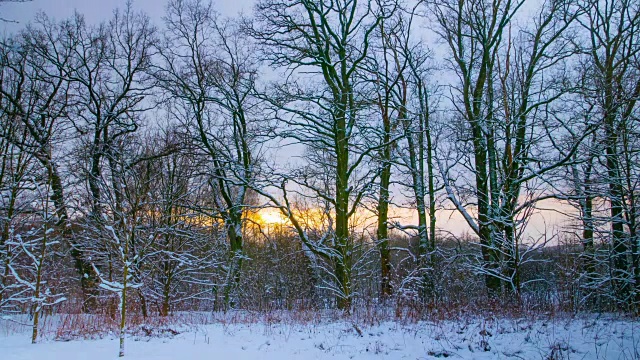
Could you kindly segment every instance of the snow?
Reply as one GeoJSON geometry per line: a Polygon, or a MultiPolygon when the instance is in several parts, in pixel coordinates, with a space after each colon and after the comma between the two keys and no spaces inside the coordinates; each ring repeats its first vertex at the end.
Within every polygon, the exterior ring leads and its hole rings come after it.
{"type": "MultiPolygon", "coordinates": [[[[134,360],[151,359],[209,359],[213,358],[239,360],[250,359],[431,359],[443,358],[464,359],[636,359],[640,350],[640,326],[636,321],[608,318],[587,317],[583,319],[545,320],[468,318],[464,320],[410,323],[384,322],[373,326],[357,325],[353,322],[345,320],[307,324],[258,322],[253,324],[239,323],[218,323],[185,327],[175,336],[157,332],[155,337],[131,334],[127,337],[125,358],[134,360]]],[[[8,334],[0,332],[0,352],[3,360],[18,360],[37,359],[62,360],[84,359],[99,360],[117,358],[118,340],[116,333],[94,340],[53,341],[53,333],[33,346],[27,332],[8,334]]]]}

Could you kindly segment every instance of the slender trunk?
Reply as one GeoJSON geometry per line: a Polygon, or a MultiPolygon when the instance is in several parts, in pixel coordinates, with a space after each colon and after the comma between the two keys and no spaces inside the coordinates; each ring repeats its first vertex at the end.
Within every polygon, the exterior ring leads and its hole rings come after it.
{"type": "MultiPolygon", "coordinates": [[[[485,133],[486,159],[485,169],[488,182],[488,225],[490,228],[492,245],[489,249],[492,258],[491,263],[487,264],[492,269],[491,272],[496,272],[495,279],[491,281],[498,283],[499,296],[507,292],[512,293],[512,283],[508,283],[498,278],[496,273],[500,273],[505,278],[512,278],[514,264],[513,241],[508,238],[505,228],[508,221],[508,215],[501,207],[500,201],[501,197],[501,185],[498,179],[498,174],[500,170],[498,167],[498,161],[496,131],[497,127],[493,105],[495,100],[494,85],[492,76],[487,76],[487,112],[486,119],[483,120],[486,127],[485,131],[481,130],[480,133],[485,133]]],[[[493,68],[490,62],[486,65],[489,73],[491,73],[493,68]]],[[[506,136],[506,142],[510,141],[509,136],[506,136]]]]}
{"type": "MultiPolygon", "coordinates": [[[[433,159],[434,147],[432,142],[431,127],[431,117],[429,101],[426,89],[425,90],[421,84],[420,89],[420,94],[422,105],[424,109],[424,124],[421,133],[424,133],[424,138],[426,141],[426,162],[428,186],[429,210],[429,235],[426,240],[428,244],[428,261],[432,270],[425,286],[428,289],[432,296],[435,295],[435,282],[433,278],[436,274],[433,270],[435,266],[435,262],[434,253],[436,249],[436,195],[435,182],[433,168],[433,159]]],[[[424,164],[424,145],[420,140],[421,157],[421,164],[424,164]]],[[[421,172],[424,177],[424,165],[422,165],[421,172]]]]}
{"type": "Polygon", "coordinates": [[[70,254],[72,257],[76,271],[80,278],[80,283],[84,297],[83,308],[83,313],[91,312],[97,308],[96,300],[98,293],[97,288],[98,280],[94,270],[90,263],[85,260],[79,245],[74,240],[71,226],[64,198],[64,190],[62,182],[56,166],[52,161],[48,160],[42,164],[47,168],[51,190],[50,198],[54,205],[58,222],[62,236],[70,246],[70,254]]]}
{"type": "Polygon", "coordinates": [[[612,114],[605,116],[606,150],[606,163],[609,193],[612,246],[613,270],[612,274],[614,291],[616,296],[619,301],[624,301],[629,293],[629,284],[626,274],[628,270],[628,248],[625,237],[624,229],[623,206],[623,191],[620,174],[618,153],[617,148],[617,136],[612,114]]]}
{"type": "Polygon", "coordinates": [[[497,298],[500,294],[501,282],[499,278],[495,276],[499,271],[498,255],[495,249],[496,245],[493,219],[490,181],[488,172],[492,169],[488,163],[489,150],[487,145],[485,130],[486,122],[483,113],[484,94],[487,80],[492,74],[491,59],[491,48],[485,48],[477,77],[473,85],[471,79],[465,80],[464,89],[464,97],[467,121],[471,127],[475,169],[475,182],[476,188],[478,233],[483,261],[485,282],[489,298],[497,298]]]}
{"type": "Polygon", "coordinates": [[[433,155],[434,149],[432,141],[430,126],[430,116],[426,115],[425,131],[425,135],[427,143],[426,153],[427,157],[427,169],[428,187],[429,209],[429,221],[430,219],[429,234],[429,249],[432,253],[436,248],[436,193],[433,166],[433,155]]]}
{"type": "Polygon", "coordinates": [[[2,289],[0,289],[0,302],[1,304],[4,296],[4,290],[7,286],[8,278],[7,274],[9,274],[9,259],[11,259],[12,255],[11,251],[8,244],[9,236],[10,236],[11,224],[13,219],[15,208],[15,203],[17,195],[18,188],[15,186],[13,186],[11,192],[7,206],[7,212],[6,217],[0,238],[0,249],[4,248],[5,256],[3,264],[4,268],[3,274],[1,281],[2,285],[2,289]]]}
{"type": "MultiPolygon", "coordinates": [[[[126,316],[127,296],[127,292],[129,269],[125,262],[123,276],[123,286],[121,294],[120,309],[120,315],[119,346],[119,357],[123,357],[125,348],[125,338],[126,316]]],[[[125,251],[125,260],[126,262],[126,249],[125,251]]],[[[126,244],[124,248],[127,248],[126,244]]]]}
{"type": "Polygon", "coordinates": [[[231,304],[231,295],[234,289],[238,288],[241,278],[241,270],[244,256],[243,249],[243,240],[241,219],[242,213],[238,214],[231,211],[230,219],[227,230],[230,243],[229,268],[227,279],[224,292],[224,302],[225,310],[234,305],[235,304],[231,304]]]}
{"type": "MultiPolygon", "coordinates": [[[[638,216],[640,215],[637,202],[637,187],[635,182],[634,169],[635,162],[632,156],[634,151],[630,137],[635,136],[628,127],[628,124],[625,122],[621,136],[622,140],[623,172],[626,198],[625,209],[625,221],[627,225],[629,237],[628,237],[631,250],[632,283],[633,285],[630,289],[633,293],[633,307],[636,312],[640,303],[640,247],[638,241],[638,216]]],[[[640,92],[640,80],[637,85],[640,92]]]]}
{"type": "Polygon", "coordinates": [[[503,221],[505,222],[504,229],[504,235],[505,247],[509,247],[511,251],[506,252],[510,255],[506,262],[505,276],[511,279],[511,284],[507,288],[509,293],[515,296],[518,301],[520,300],[521,290],[520,273],[519,269],[520,263],[520,245],[517,237],[515,233],[515,227],[513,217],[513,211],[510,205],[508,206],[503,215],[503,221]]]}
{"type": "MultiPolygon", "coordinates": [[[[352,300],[351,295],[351,251],[348,226],[349,208],[348,169],[349,162],[348,141],[346,130],[346,118],[344,110],[338,110],[336,125],[337,129],[335,142],[336,150],[336,206],[335,245],[336,255],[334,256],[335,268],[335,274],[338,288],[337,299],[337,305],[339,309],[349,312],[352,300]]],[[[344,99],[343,103],[347,103],[344,99]]]]}
{"type": "Polygon", "coordinates": [[[140,290],[139,288],[138,293],[141,305],[142,315],[143,313],[143,317],[145,320],[148,316],[148,310],[146,298],[143,293],[141,288],[140,290]]]}
{"type": "Polygon", "coordinates": [[[430,125],[431,117],[428,93],[421,80],[419,80],[418,87],[418,94],[420,103],[421,113],[419,120],[419,130],[417,136],[418,156],[417,173],[414,179],[419,185],[419,192],[414,191],[416,197],[418,209],[418,223],[420,234],[421,248],[420,255],[422,259],[422,267],[430,271],[424,271],[422,279],[423,295],[425,299],[434,295],[435,290],[433,266],[433,253],[435,249],[435,226],[436,222],[435,209],[435,190],[433,168],[433,148],[430,125]],[[426,165],[428,187],[427,191],[429,200],[429,233],[427,233],[425,194],[425,159],[426,165]]]}
{"type": "Polygon", "coordinates": [[[640,304],[640,243],[639,245],[637,218],[639,214],[638,206],[636,204],[636,200],[634,192],[632,188],[630,177],[631,176],[627,175],[627,180],[629,183],[628,199],[629,205],[628,204],[629,209],[627,219],[629,231],[629,238],[631,245],[633,272],[632,270],[634,288],[632,289],[634,292],[634,307],[637,309],[640,304]]]}
{"type": "Polygon", "coordinates": [[[595,277],[595,258],[594,235],[593,204],[594,196],[591,181],[591,175],[593,167],[593,161],[594,157],[590,156],[587,163],[584,174],[584,181],[583,192],[584,198],[581,202],[582,212],[583,234],[582,235],[583,249],[585,257],[584,268],[588,281],[595,277]]]}
{"type": "Polygon", "coordinates": [[[161,316],[164,317],[168,316],[170,312],[170,296],[168,282],[166,282],[163,291],[163,295],[161,312],[161,316]]]}
{"type": "MultiPolygon", "coordinates": [[[[634,294],[634,302],[633,306],[636,311],[638,310],[638,306],[640,306],[640,247],[638,243],[639,239],[638,238],[637,229],[634,221],[630,222],[630,226],[629,237],[631,241],[632,261],[632,265],[633,269],[632,273],[634,281],[633,280],[634,288],[633,287],[634,294]]],[[[635,207],[634,205],[631,210],[635,210],[635,207]]],[[[633,212],[637,213],[636,211],[633,212]]]]}
{"type": "Polygon", "coordinates": [[[490,297],[495,298],[499,296],[500,292],[501,281],[494,275],[498,270],[498,260],[494,250],[493,231],[491,223],[491,219],[489,199],[489,189],[487,175],[486,148],[482,139],[482,134],[479,128],[474,127],[474,155],[476,168],[475,173],[477,189],[476,194],[478,201],[478,220],[479,236],[483,261],[486,268],[484,275],[486,288],[490,297]]]}
{"type": "MultiPolygon", "coordinates": [[[[171,285],[172,281],[171,268],[171,264],[168,260],[163,263],[163,269],[165,278],[163,284],[162,303],[160,316],[164,317],[168,316],[170,312],[171,285]]],[[[217,302],[217,296],[216,299],[217,302]]]]}
{"type": "MultiPolygon", "coordinates": [[[[37,343],[38,333],[39,321],[39,317],[40,311],[36,309],[36,310],[33,315],[32,335],[31,340],[32,344],[36,344],[37,343]]],[[[34,294],[38,293],[38,295],[35,296],[39,296],[39,289],[38,288],[34,294]]]]}
{"type": "Polygon", "coordinates": [[[587,274],[592,275],[594,272],[594,265],[593,261],[594,253],[594,228],[592,212],[593,210],[593,196],[589,194],[585,197],[583,211],[583,230],[582,239],[584,251],[588,258],[585,270],[586,270],[587,274]]]}
{"type": "MultiPolygon", "coordinates": [[[[596,272],[595,267],[596,261],[595,257],[594,234],[594,225],[592,213],[593,209],[593,196],[591,193],[590,185],[586,184],[585,189],[586,196],[583,202],[582,217],[583,230],[582,234],[583,252],[583,264],[587,287],[589,287],[591,283],[596,277],[596,272]]],[[[593,307],[595,304],[595,299],[591,295],[587,301],[587,307],[593,307]]]]}
{"type": "Polygon", "coordinates": [[[389,190],[391,174],[391,133],[391,126],[389,116],[383,116],[384,128],[383,144],[385,144],[381,154],[380,188],[377,209],[378,214],[377,231],[377,243],[379,248],[381,265],[381,297],[385,298],[392,295],[392,289],[390,281],[391,270],[388,231],[388,220],[389,198],[390,194],[389,190]]]}
{"type": "Polygon", "coordinates": [[[42,270],[44,263],[44,259],[46,254],[47,238],[48,237],[47,230],[47,226],[45,226],[44,231],[40,254],[37,265],[36,278],[34,294],[35,304],[35,308],[33,317],[32,336],[32,344],[36,344],[38,336],[39,316],[41,311],[41,307],[43,302],[40,298],[41,293],[42,275],[42,270]]]}
{"type": "Polygon", "coordinates": [[[578,203],[582,228],[581,242],[583,248],[580,257],[581,276],[583,279],[580,284],[580,290],[586,294],[586,307],[590,309],[595,305],[595,299],[590,288],[592,283],[597,277],[595,270],[596,261],[595,257],[594,236],[593,202],[595,196],[592,184],[592,175],[597,138],[594,133],[591,140],[588,154],[585,163],[584,171],[581,174],[576,164],[571,165],[570,169],[573,179],[574,190],[579,197],[578,203]]]}
{"type": "Polygon", "coordinates": [[[377,236],[381,265],[381,296],[384,298],[392,295],[392,289],[390,281],[391,270],[388,231],[388,222],[389,193],[390,171],[390,165],[384,165],[381,175],[380,194],[378,204],[378,213],[377,236]]]}

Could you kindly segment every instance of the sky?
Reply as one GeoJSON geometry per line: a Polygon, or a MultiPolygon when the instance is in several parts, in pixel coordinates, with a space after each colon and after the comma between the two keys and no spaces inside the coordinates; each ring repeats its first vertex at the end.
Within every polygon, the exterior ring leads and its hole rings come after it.
{"type": "MultiPolygon", "coordinates": [[[[0,18],[13,22],[0,21],[0,34],[12,32],[25,26],[40,10],[51,17],[59,20],[70,17],[76,10],[83,14],[88,23],[98,23],[109,18],[114,9],[125,6],[128,0],[33,0],[22,3],[4,2],[0,0],[0,18]]],[[[254,0],[219,0],[214,2],[214,7],[218,13],[228,16],[234,16],[241,12],[248,13],[252,10],[254,0]]],[[[133,0],[134,8],[145,11],[155,24],[160,24],[168,0],[133,0]]]]}

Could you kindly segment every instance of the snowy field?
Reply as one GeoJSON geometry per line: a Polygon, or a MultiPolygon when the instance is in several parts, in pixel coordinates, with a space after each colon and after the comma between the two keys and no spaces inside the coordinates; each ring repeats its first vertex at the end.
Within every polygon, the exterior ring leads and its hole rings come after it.
{"type": "MultiPolygon", "coordinates": [[[[522,319],[485,319],[477,318],[455,321],[424,322],[405,324],[394,322],[383,322],[373,326],[358,325],[348,320],[319,321],[303,324],[277,322],[237,323],[218,323],[203,325],[175,326],[136,332],[127,338],[125,359],[234,359],[435,359],[439,358],[472,359],[640,359],[640,327],[638,322],[603,316],[577,319],[530,320],[522,319]]],[[[30,345],[30,333],[25,329],[19,329],[6,320],[0,320],[0,325],[5,327],[0,333],[0,360],[24,360],[28,359],[55,360],[92,359],[90,360],[117,359],[118,340],[116,335],[107,334],[89,340],[73,339],[54,340],[61,335],[50,325],[40,344],[30,345]]]]}

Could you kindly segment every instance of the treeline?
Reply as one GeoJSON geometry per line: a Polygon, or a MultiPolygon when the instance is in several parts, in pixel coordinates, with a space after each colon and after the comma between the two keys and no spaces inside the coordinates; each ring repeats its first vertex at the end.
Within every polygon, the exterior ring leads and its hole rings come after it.
{"type": "Polygon", "coordinates": [[[23,30],[2,40],[0,55],[0,313],[31,312],[36,340],[39,314],[47,309],[118,314],[123,340],[128,310],[165,316],[179,310],[246,308],[336,308],[348,311],[355,306],[390,301],[431,307],[502,302],[516,306],[559,307],[575,310],[636,309],[640,301],[639,187],[640,7],[636,0],[552,0],[540,2],[519,0],[422,1],[415,5],[389,0],[259,0],[251,17],[226,18],[216,13],[215,4],[194,0],[169,0],[162,24],[153,24],[129,5],[98,25],[86,24],[81,14],[56,22],[41,14],[23,30]],[[537,236],[527,225],[538,212],[552,217],[561,211],[568,221],[537,236]],[[461,214],[470,235],[463,238],[441,231],[445,210],[461,214]],[[417,215],[415,225],[392,216],[397,208],[417,215]]]}

